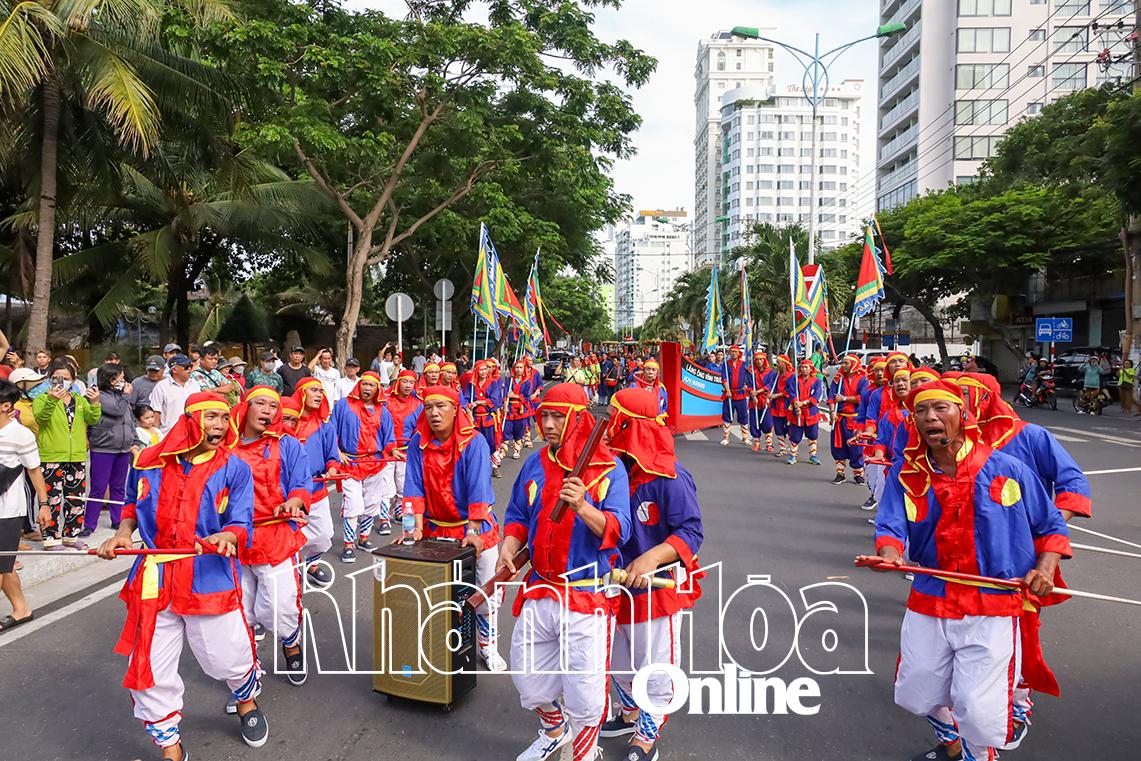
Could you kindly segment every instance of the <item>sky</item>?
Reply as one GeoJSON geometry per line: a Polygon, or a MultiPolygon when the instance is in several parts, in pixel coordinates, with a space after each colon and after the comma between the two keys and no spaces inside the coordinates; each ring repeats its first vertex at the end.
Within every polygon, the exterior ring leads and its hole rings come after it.
{"type": "MultiPolygon", "coordinates": [[[[873,33],[878,23],[879,0],[626,0],[620,9],[597,8],[595,33],[604,40],[626,39],[658,60],[658,67],[645,86],[633,92],[634,107],[644,120],[633,140],[638,154],[617,164],[614,172],[616,191],[631,195],[635,209],[685,207],[692,215],[694,191],[694,71],[698,41],[720,30],[740,26],[775,28],[770,37],[802,49],[811,49],[816,32],[821,33],[821,48],[826,50],[873,33]]],[[[861,108],[861,178],[874,172],[877,42],[867,41],[845,52],[829,72],[833,84],[846,79],[864,79],[866,96],[861,108]]],[[[800,84],[803,70],[793,56],[777,48],[776,75],[778,91],[788,84],[800,84]]],[[[350,0],[349,6],[374,8],[403,17],[407,6],[400,0],[350,0]]],[[[862,178],[861,189],[870,181],[862,178]]]]}

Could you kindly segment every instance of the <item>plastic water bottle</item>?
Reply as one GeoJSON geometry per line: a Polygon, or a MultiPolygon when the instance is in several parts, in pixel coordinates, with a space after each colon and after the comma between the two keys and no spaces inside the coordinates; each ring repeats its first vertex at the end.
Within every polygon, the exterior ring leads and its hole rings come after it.
{"type": "Polygon", "coordinates": [[[403,514],[401,520],[403,535],[402,543],[405,545],[413,545],[415,542],[414,536],[416,527],[415,514],[410,510],[406,510],[403,514]]]}

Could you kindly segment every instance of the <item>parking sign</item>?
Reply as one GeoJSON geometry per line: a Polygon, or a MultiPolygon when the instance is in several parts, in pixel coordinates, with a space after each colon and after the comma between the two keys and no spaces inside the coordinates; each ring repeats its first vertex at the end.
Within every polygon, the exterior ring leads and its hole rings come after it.
{"type": "Polygon", "coordinates": [[[1035,323],[1036,341],[1044,343],[1057,342],[1064,343],[1072,342],[1072,336],[1073,322],[1072,318],[1061,318],[1050,317],[1046,318],[1037,318],[1035,323]]]}

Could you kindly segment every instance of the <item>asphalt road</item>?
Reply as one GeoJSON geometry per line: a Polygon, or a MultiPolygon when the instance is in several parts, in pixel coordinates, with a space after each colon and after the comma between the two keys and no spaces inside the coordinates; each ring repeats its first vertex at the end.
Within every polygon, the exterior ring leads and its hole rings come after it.
{"type": "MultiPolygon", "coordinates": [[[[750,453],[738,442],[725,449],[711,436],[678,439],[678,456],[696,476],[707,530],[702,564],[723,563],[720,585],[712,575],[691,620],[696,661],[708,666],[717,641],[718,612],[750,575],[768,575],[803,618],[800,588],[829,581],[849,583],[867,599],[867,663],[872,673],[815,676],[801,659],[821,670],[862,670],[863,610],[855,593],[834,587],[831,594],[841,612],[836,628],[839,646],[832,655],[821,647],[822,617],[804,619],[799,653],[771,675],[785,680],[813,677],[821,690],[817,715],[674,715],[659,746],[664,758],[837,759],[856,761],[907,758],[933,744],[925,722],[893,705],[891,681],[907,584],[902,578],[851,568],[853,555],[871,550],[871,526],[856,505],[867,496],[862,486],[830,484],[829,456],[822,450],[825,466],[793,465],[750,453]]],[[[181,670],[187,686],[182,735],[197,759],[305,758],[356,761],[379,758],[467,760],[512,759],[534,738],[535,719],[520,708],[510,677],[480,673],[477,689],[456,704],[453,712],[391,700],[372,692],[369,675],[313,674],[301,689],[268,674],[261,703],[270,721],[271,741],[261,750],[248,749],[238,740],[236,720],[221,713],[226,688],[206,678],[186,651],[181,670]]],[[[129,695],[119,686],[127,661],[110,652],[123,622],[122,604],[110,595],[18,640],[0,644],[0,759],[129,759],[154,757],[155,751],[131,714],[129,695]]],[[[1062,682],[1063,700],[1043,696],[1036,704],[1032,729],[1022,748],[1003,757],[1028,759],[1095,758],[1104,761],[1137,759],[1141,728],[1135,718],[1141,609],[1076,599],[1046,612],[1043,624],[1045,654],[1062,682]]],[[[1095,471],[1141,466],[1141,427],[1129,421],[1079,417],[1064,411],[1029,411],[1028,418],[1055,428],[1084,469],[1095,471]]],[[[741,663],[778,663],[791,646],[791,620],[776,591],[755,585],[736,600],[762,603],[774,628],[764,643],[762,618],[740,615],[742,605],[728,604],[724,636],[726,651],[741,663]]],[[[1092,475],[1095,517],[1088,527],[1141,544],[1141,520],[1137,513],[1141,471],[1092,475]]],[[[1064,567],[1071,587],[1140,598],[1141,560],[1081,553],[1064,567]]],[[[339,583],[333,598],[305,595],[320,630],[316,640],[323,654],[340,648],[331,623],[337,614],[348,620],[352,586],[339,583]]],[[[361,665],[370,663],[372,616],[366,583],[355,591],[359,603],[357,653],[361,665]]],[[[518,464],[508,461],[496,486],[500,514],[518,464]]],[[[619,757],[622,741],[602,740],[610,758],[619,757]]],[[[344,669],[344,659],[328,658],[326,669],[344,669]]],[[[1082,535],[1082,543],[1115,546],[1110,542],[1082,535]]],[[[81,592],[52,606],[58,609],[83,596],[81,592]]],[[[273,650],[263,642],[262,660],[272,660],[273,650]]]]}

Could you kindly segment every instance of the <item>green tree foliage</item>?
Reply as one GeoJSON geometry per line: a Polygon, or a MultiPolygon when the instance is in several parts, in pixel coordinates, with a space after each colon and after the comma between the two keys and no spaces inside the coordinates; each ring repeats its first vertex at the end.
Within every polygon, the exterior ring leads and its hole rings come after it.
{"type": "MultiPolygon", "coordinates": [[[[576,339],[595,342],[613,338],[613,329],[596,282],[582,277],[555,276],[542,284],[543,298],[548,312],[576,339]]],[[[547,326],[552,340],[557,340],[559,332],[556,326],[548,319],[547,326]]]]}

